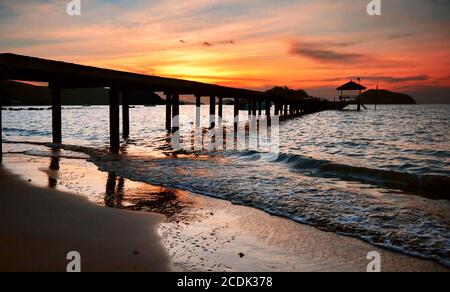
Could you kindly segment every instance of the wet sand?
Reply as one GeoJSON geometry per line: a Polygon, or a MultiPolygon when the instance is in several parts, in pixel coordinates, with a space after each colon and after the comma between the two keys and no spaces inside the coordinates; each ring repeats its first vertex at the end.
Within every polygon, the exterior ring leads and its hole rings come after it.
{"type": "MultiPolygon", "coordinates": [[[[368,262],[366,255],[373,250],[382,254],[382,271],[449,271],[444,267],[432,261],[423,260],[375,247],[357,239],[318,230],[310,226],[299,224],[290,220],[270,215],[253,208],[233,205],[229,202],[198,195],[188,192],[161,187],[133,181],[118,177],[113,173],[106,173],[98,171],[95,165],[83,159],[60,159],[42,158],[19,155],[6,155],[5,167],[16,173],[20,173],[24,180],[31,179],[27,186],[30,190],[39,187],[46,187],[45,193],[41,188],[44,197],[49,188],[72,193],[69,201],[67,193],[63,194],[66,204],[87,204],[82,200],[72,198],[80,196],[86,198],[98,205],[95,212],[102,213],[101,209],[120,214],[103,206],[142,212],[127,213],[122,215],[129,220],[137,220],[136,223],[114,223],[114,230],[104,230],[107,238],[109,232],[115,233],[117,237],[137,240],[141,243],[140,250],[145,250],[148,243],[150,251],[154,248],[153,244],[137,238],[142,236],[142,219],[158,225],[158,232],[162,239],[162,243],[170,257],[170,269],[177,271],[366,271],[368,262]],[[158,223],[154,217],[144,216],[149,212],[162,214],[164,220],[158,223]]],[[[108,242],[100,244],[88,241],[84,244],[104,249],[116,249],[108,242]]],[[[120,262],[129,266],[129,249],[127,243],[120,262]]],[[[59,238],[65,238],[65,231],[60,230],[50,232],[59,238]]],[[[32,229],[50,229],[44,221],[32,229]]],[[[155,225],[150,224],[148,237],[154,237],[152,229],[155,225]]],[[[152,263],[153,259],[149,256],[141,262],[144,266],[146,261],[152,263]]],[[[79,224],[91,224],[89,219],[82,219],[79,224]]],[[[5,249],[1,245],[0,258],[4,258],[5,249]]],[[[20,202],[15,199],[15,206],[5,207],[14,210],[20,202]]],[[[29,206],[28,212],[41,212],[29,206]]],[[[17,227],[11,226],[11,235],[17,227]]]]}
{"type": "Polygon", "coordinates": [[[81,255],[81,270],[86,272],[91,271],[122,271],[126,272],[137,271],[167,271],[169,268],[167,255],[155,230],[162,217],[146,213],[129,212],[96,206],[83,198],[47,188],[40,188],[2,168],[0,170],[0,271],[33,271],[44,272],[48,271],[65,272],[69,261],[65,258],[70,251],[78,251],[81,255]]]}

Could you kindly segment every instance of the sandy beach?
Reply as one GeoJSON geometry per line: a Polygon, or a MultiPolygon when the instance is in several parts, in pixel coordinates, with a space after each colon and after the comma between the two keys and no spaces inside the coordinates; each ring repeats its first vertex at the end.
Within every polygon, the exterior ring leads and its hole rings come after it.
{"type": "Polygon", "coordinates": [[[161,218],[156,215],[110,209],[97,206],[80,197],[75,196],[59,191],[37,187],[13,174],[3,168],[0,171],[1,200],[0,209],[1,218],[0,223],[0,271],[49,271],[64,272],[68,263],[66,256],[69,251],[78,251],[81,255],[81,271],[168,271],[168,258],[156,234],[156,228],[161,218]]]}
{"type": "Polygon", "coordinates": [[[116,177],[112,174],[98,171],[95,165],[83,159],[57,159],[59,167],[55,168],[55,159],[20,155],[7,155],[0,177],[2,203],[0,207],[1,214],[0,271],[64,271],[67,263],[65,256],[69,250],[81,251],[84,271],[228,271],[342,271],[365,272],[368,263],[367,252],[376,251],[382,255],[382,271],[449,271],[444,267],[434,262],[419,259],[372,246],[360,240],[323,231],[282,218],[269,215],[253,208],[234,205],[229,202],[178,190],[173,190],[116,177]],[[20,178],[10,173],[21,174],[20,178]]]}

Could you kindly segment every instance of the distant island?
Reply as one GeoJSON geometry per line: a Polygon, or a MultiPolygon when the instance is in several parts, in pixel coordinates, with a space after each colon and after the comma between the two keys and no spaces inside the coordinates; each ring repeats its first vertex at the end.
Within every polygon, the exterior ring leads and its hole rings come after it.
{"type": "Polygon", "coordinates": [[[365,104],[416,104],[416,102],[410,95],[399,93],[392,92],[387,90],[378,90],[372,89],[363,93],[361,97],[362,99],[362,103],[365,104]]]}
{"type": "MultiPolygon", "coordinates": [[[[39,106],[47,106],[51,105],[51,92],[47,87],[37,86],[20,82],[8,81],[0,83],[0,93],[2,97],[2,103],[7,106],[16,105],[39,106]]],[[[109,105],[109,90],[104,88],[89,88],[87,89],[68,89],[62,91],[62,101],[63,105],[109,105]]],[[[148,92],[137,92],[127,92],[126,94],[131,105],[161,105],[166,103],[159,95],[150,91],[148,92]]]]}

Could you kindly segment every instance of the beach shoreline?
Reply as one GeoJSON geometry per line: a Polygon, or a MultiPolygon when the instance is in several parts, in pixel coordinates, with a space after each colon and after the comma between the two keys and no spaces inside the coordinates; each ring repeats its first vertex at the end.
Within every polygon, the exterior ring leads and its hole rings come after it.
{"type": "MultiPolygon", "coordinates": [[[[10,224],[10,228],[2,228],[3,237],[13,239],[14,230],[20,230],[27,226],[35,230],[37,226],[26,225],[27,218],[11,211],[24,206],[22,200],[28,200],[27,194],[33,194],[36,204],[27,208],[30,213],[41,212],[34,207],[44,204],[53,206],[52,216],[66,216],[63,207],[55,207],[61,200],[68,209],[75,209],[80,205],[103,217],[103,212],[114,213],[113,218],[121,217],[120,223],[137,220],[137,228],[108,229],[108,232],[127,232],[130,241],[112,244],[122,246],[123,250],[111,246],[107,248],[123,266],[115,266],[117,270],[133,271],[135,266],[129,262],[133,250],[131,242],[140,242],[140,250],[157,250],[158,257],[168,253],[170,260],[170,270],[184,272],[213,271],[258,272],[291,271],[342,271],[363,272],[367,271],[367,254],[373,250],[382,254],[382,271],[449,271],[443,266],[429,260],[423,260],[375,247],[358,239],[323,231],[249,207],[234,205],[227,201],[207,197],[179,190],[172,190],[119,178],[99,171],[97,167],[83,159],[58,159],[58,168],[52,169],[52,159],[20,155],[7,155],[3,169],[21,174],[21,180],[2,169],[0,181],[10,187],[2,190],[2,194],[15,192],[20,195],[7,196],[10,203],[1,205],[8,217],[19,221],[18,227],[10,224]],[[88,198],[100,205],[123,209],[146,212],[126,212],[95,205],[77,197],[88,198]],[[144,236],[141,227],[147,224],[150,232],[144,236]],[[147,212],[159,213],[160,218],[147,212]],[[157,229],[160,238],[155,238],[157,229]]],[[[54,242],[67,236],[64,231],[50,230],[52,222],[41,221],[40,226],[47,230],[54,242]]],[[[89,242],[84,228],[79,228],[79,236],[86,240],[86,250],[95,250],[100,246],[97,240],[89,242]]],[[[2,248],[2,258],[13,262],[12,256],[19,252],[6,243],[2,248]]],[[[0,270],[28,270],[26,260],[19,266],[5,266],[5,260],[0,266],[0,270]]],[[[154,264],[151,255],[141,259],[138,270],[148,270],[146,264],[154,264]]],[[[98,262],[87,270],[102,270],[102,263],[98,262]]],[[[32,244],[34,239],[21,238],[23,246],[32,244]]],[[[165,265],[159,265],[150,270],[167,270],[165,265]]],[[[47,253],[41,241],[41,257],[47,253]]],[[[88,219],[78,224],[92,225],[88,219]]],[[[60,269],[67,263],[63,257],[60,269]]],[[[104,238],[114,236],[107,233],[104,238]]],[[[121,234],[118,238],[127,238],[121,234]]],[[[86,231],[92,232],[93,227],[86,231]]],[[[11,222],[15,220],[1,220],[11,222]]]]}
{"type": "Polygon", "coordinates": [[[81,255],[81,271],[88,272],[106,272],[169,271],[169,262],[166,252],[160,244],[156,231],[157,224],[161,220],[160,216],[142,213],[135,213],[99,207],[80,197],[72,196],[65,192],[37,187],[0,166],[1,201],[0,208],[0,271],[11,272],[17,271],[24,272],[65,272],[70,261],[66,259],[69,252],[75,251],[81,255]]]}

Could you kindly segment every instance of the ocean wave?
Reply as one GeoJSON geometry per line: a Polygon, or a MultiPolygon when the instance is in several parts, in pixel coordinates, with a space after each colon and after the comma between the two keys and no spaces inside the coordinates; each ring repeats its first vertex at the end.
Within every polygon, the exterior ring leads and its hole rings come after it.
{"type": "Polygon", "coordinates": [[[31,156],[54,158],[77,159],[87,159],[90,157],[89,156],[81,152],[68,151],[58,152],[43,151],[35,149],[31,149],[33,150],[27,150],[21,153],[21,154],[31,156]]]}
{"type": "MultiPolygon", "coordinates": [[[[395,179],[384,178],[388,173],[381,171],[336,164],[329,161],[287,154],[281,154],[275,162],[260,160],[261,154],[255,151],[243,153],[211,153],[207,159],[190,156],[182,158],[157,158],[148,156],[112,155],[106,150],[87,147],[64,145],[63,150],[82,152],[90,156],[89,160],[97,165],[101,171],[112,172],[116,175],[136,181],[180,189],[203,195],[227,200],[235,204],[243,205],[259,209],[270,214],[283,217],[324,230],[358,238],[366,241],[371,244],[421,258],[430,259],[450,267],[450,224],[448,216],[450,209],[450,204],[446,201],[435,201],[388,191],[383,188],[377,189],[374,194],[360,189],[335,186],[332,181],[341,181],[346,179],[328,180],[327,177],[349,177],[359,182],[367,177],[374,181],[381,181],[386,184],[395,179]]],[[[417,183],[428,180],[433,181],[434,177],[421,176],[417,183]]],[[[401,174],[397,178],[405,181],[414,180],[401,174]]],[[[402,186],[408,183],[402,182],[402,186]]]]}
{"type": "MultiPolygon", "coordinates": [[[[396,171],[370,168],[341,164],[326,160],[315,159],[298,155],[281,153],[275,163],[282,163],[288,166],[295,171],[317,176],[355,181],[402,190],[433,199],[443,199],[450,200],[450,177],[442,175],[422,174],[424,175],[396,171]]],[[[245,159],[254,161],[260,159],[261,153],[254,151],[251,151],[239,154],[245,159]]]]}
{"type": "Polygon", "coordinates": [[[2,128],[2,130],[6,135],[11,134],[21,136],[50,136],[52,133],[49,131],[29,130],[17,128],[4,127],[6,128],[2,128]]]}

